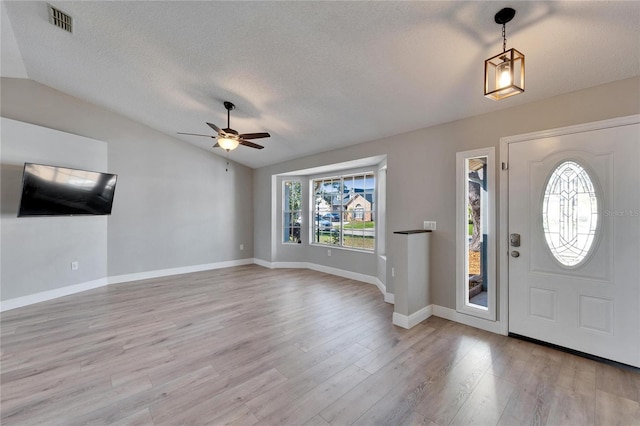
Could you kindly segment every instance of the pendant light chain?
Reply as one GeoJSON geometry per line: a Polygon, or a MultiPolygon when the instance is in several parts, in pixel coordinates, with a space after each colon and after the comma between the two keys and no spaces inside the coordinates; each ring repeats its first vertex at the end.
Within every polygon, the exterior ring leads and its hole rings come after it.
{"type": "Polygon", "coordinates": [[[503,23],[502,28],[503,46],[503,53],[506,52],[506,23],[503,23]]]}

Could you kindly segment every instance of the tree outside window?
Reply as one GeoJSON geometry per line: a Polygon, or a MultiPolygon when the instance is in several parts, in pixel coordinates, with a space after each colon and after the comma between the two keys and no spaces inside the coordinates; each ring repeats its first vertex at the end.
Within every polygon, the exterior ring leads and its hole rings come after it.
{"type": "Polygon", "coordinates": [[[312,181],[312,194],[315,199],[313,215],[314,219],[312,243],[360,249],[373,251],[375,247],[375,223],[374,219],[375,189],[375,175],[371,172],[359,174],[317,179],[312,181]]]}
{"type": "Polygon", "coordinates": [[[283,197],[284,201],[283,212],[283,243],[300,243],[301,241],[302,204],[302,191],[301,182],[297,181],[285,181],[283,184],[283,197]]]}

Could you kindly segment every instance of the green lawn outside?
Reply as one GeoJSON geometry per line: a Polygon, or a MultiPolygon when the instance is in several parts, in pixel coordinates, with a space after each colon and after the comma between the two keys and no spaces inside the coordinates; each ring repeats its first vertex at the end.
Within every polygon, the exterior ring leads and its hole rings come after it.
{"type": "MultiPolygon", "coordinates": [[[[343,241],[343,247],[352,248],[364,249],[368,249],[373,250],[375,246],[375,237],[360,237],[344,236],[343,241]]],[[[339,246],[339,236],[337,239],[327,231],[325,231],[320,233],[319,242],[316,234],[314,237],[313,242],[317,243],[330,245],[339,246]]]]}
{"type": "Polygon", "coordinates": [[[375,222],[373,221],[366,222],[358,221],[354,221],[356,222],[352,222],[343,224],[343,228],[348,229],[370,229],[375,228],[375,222]]]}

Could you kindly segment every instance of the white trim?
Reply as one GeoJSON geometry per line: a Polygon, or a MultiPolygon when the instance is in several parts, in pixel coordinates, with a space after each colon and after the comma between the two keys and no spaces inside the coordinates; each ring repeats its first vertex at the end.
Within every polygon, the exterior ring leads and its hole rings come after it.
{"type": "Polygon", "coordinates": [[[391,304],[395,304],[395,295],[392,293],[385,292],[384,295],[384,301],[387,303],[391,304]]]}
{"type": "MultiPolygon", "coordinates": [[[[508,222],[509,202],[508,170],[500,172],[500,187],[499,232],[500,238],[498,252],[500,290],[499,288],[500,308],[500,334],[508,335],[509,327],[508,320],[509,314],[508,293],[509,279],[509,271],[508,267],[509,261],[509,226],[508,222]]],[[[640,123],[640,114],[633,115],[563,127],[500,138],[500,161],[508,164],[509,158],[509,144],[519,142],[591,131],[640,123]]]]}
{"type": "Polygon", "coordinates": [[[497,316],[496,301],[497,288],[496,271],[496,201],[497,197],[495,175],[495,147],[483,148],[456,153],[456,310],[461,313],[489,320],[495,321],[497,316]],[[469,303],[467,263],[468,241],[467,208],[468,179],[466,177],[466,160],[478,157],[487,157],[487,203],[486,210],[483,214],[487,217],[486,224],[487,228],[487,274],[489,278],[487,285],[487,309],[477,308],[469,303]]]}
{"type": "Polygon", "coordinates": [[[433,310],[434,305],[429,305],[408,316],[404,315],[394,312],[392,318],[392,323],[397,326],[407,329],[409,329],[432,316],[433,310]]]}
{"type": "Polygon", "coordinates": [[[0,301],[0,312],[9,310],[70,295],[97,288],[113,284],[176,275],[224,268],[244,265],[253,264],[255,259],[250,258],[236,260],[174,268],[121,275],[117,276],[103,278],[83,283],[63,287],[16,298],[3,301],[0,301]]]}
{"type": "MultiPolygon", "coordinates": [[[[315,264],[303,262],[267,262],[257,258],[252,258],[190,266],[122,275],[90,281],[4,301],[0,301],[0,312],[13,309],[113,284],[209,270],[253,264],[272,269],[281,268],[306,268],[363,282],[376,285],[384,296],[385,302],[394,303],[394,294],[386,293],[384,284],[376,277],[366,275],[315,264]]],[[[433,315],[498,334],[504,334],[500,328],[501,323],[484,320],[461,314],[452,309],[436,305],[429,305],[408,316],[393,312],[393,324],[409,329],[433,315]]]]}
{"type": "Polygon", "coordinates": [[[149,279],[175,275],[218,269],[237,266],[252,264],[254,260],[251,257],[246,259],[242,259],[205,264],[157,270],[141,272],[108,277],[108,284],[114,284],[149,279]]]}
{"type": "Polygon", "coordinates": [[[502,322],[492,321],[464,314],[452,309],[437,305],[429,305],[433,307],[433,315],[442,318],[476,328],[498,334],[508,334],[502,332],[502,322]]]}
{"type": "Polygon", "coordinates": [[[316,271],[338,276],[367,283],[376,285],[383,295],[386,291],[385,287],[382,283],[377,277],[354,272],[343,270],[336,268],[310,263],[308,263],[308,268],[316,271]]]}
{"type": "Polygon", "coordinates": [[[0,301],[0,312],[6,311],[30,305],[58,298],[77,293],[101,287],[108,285],[108,280],[103,278],[82,283],[67,286],[33,294],[16,298],[0,301]]]}
{"type": "Polygon", "coordinates": [[[253,263],[259,266],[261,266],[270,269],[274,269],[273,264],[270,262],[257,258],[253,258],[253,263]]]}
{"type": "Polygon", "coordinates": [[[507,164],[507,169],[503,170],[501,166],[499,179],[500,185],[499,232],[500,238],[498,244],[498,276],[500,285],[499,292],[500,305],[499,310],[499,315],[501,326],[500,334],[507,335],[509,327],[509,300],[508,279],[509,271],[508,267],[509,263],[508,220],[508,205],[509,183],[508,174],[509,148],[507,138],[500,138],[500,156],[499,161],[503,162],[507,164]]]}
{"type": "Polygon", "coordinates": [[[586,132],[603,129],[636,124],[640,122],[640,114],[633,115],[604,120],[557,128],[510,136],[501,138],[500,141],[506,143],[520,142],[578,133],[586,132]]]}
{"type": "Polygon", "coordinates": [[[363,274],[326,266],[307,262],[268,262],[261,259],[254,258],[253,262],[258,265],[271,269],[280,269],[284,268],[299,269],[308,269],[341,277],[375,285],[384,296],[386,300],[386,287],[378,277],[363,274]]]}

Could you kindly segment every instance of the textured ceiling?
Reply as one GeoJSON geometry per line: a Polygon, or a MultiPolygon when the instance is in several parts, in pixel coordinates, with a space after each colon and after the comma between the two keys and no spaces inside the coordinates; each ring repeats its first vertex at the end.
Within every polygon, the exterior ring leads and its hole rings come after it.
{"type": "Polygon", "coordinates": [[[117,112],[184,141],[224,155],[220,149],[212,150],[213,139],[176,135],[176,131],[209,134],[206,121],[225,127],[224,99],[237,105],[231,116],[231,126],[242,133],[268,131],[273,137],[258,141],[266,146],[262,151],[241,147],[231,153],[231,158],[253,168],[513,106],[640,74],[640,2],[567,1],[555,2],[165,2],[73,2],[53,1],[49,2],[74,17],[74,34],[68,34],[48,23],[46,2],[5,2],[1,12],[8,14],[20,55],[29,78],[117,112]],[[506,5],[518,9],[515,19],[507,25],[507,48],[514,47],[526,54],[526,93],[497,103],[483,98],[483,60],[502,50],[501,27],[493,22],[494,13],[506,5]]]}

